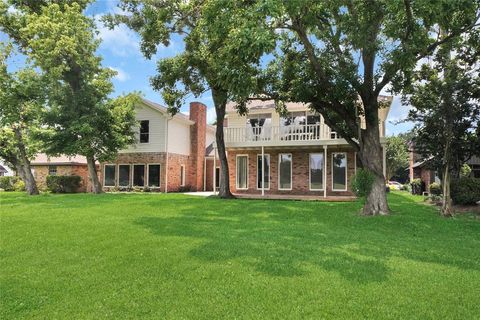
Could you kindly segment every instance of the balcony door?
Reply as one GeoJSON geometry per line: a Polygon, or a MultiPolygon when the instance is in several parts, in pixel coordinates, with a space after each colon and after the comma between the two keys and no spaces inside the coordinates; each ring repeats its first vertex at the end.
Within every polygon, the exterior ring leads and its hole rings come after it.
{"type": "Polygon", "coordinates": [[[271,114],[252,114],[247,117],[246,129],[247,131],[247,140],[251,141],[270,140],[271,136],[271,127],[272,123],[271,114]]]}

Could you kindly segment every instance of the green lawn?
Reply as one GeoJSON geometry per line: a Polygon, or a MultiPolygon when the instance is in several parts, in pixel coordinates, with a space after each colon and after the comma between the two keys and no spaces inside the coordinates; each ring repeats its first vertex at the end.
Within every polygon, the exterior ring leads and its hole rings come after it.
{"type": "Polygon", "coordinates": [[[392,216],[386,217],[364,217],[357,215],[359,203],[327,203],[315,202],[205,199],[180,195],[147,194],[63,195],[44,194],[35,198],[16,193],[0,193],[1,275],[1,319],[26,318],[61,319],[140,318],[171,319],[258,318],[364,318],[471,319],[480,317],[480,221],[471,216],[449,219],[440,218],[434,209],[420,203],[413,196],[397,193],[389,195],[392,216]]]}

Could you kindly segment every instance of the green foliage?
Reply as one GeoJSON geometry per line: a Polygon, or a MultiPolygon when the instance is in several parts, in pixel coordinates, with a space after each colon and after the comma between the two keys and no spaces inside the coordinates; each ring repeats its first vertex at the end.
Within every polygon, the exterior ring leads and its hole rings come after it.
{"type": "Polygon", "coordinates": [[[406,171],[407,167],[408,169],[409,155],[407,145],[408,141],[403,138],[403,136],[391,136],[387,137],[386,150],[386,160],[387,168],[386,172],[387,177],[386,178],[388,182],[396,172],[400,170],[406,171]]]}
{"type": "Polygon", "coordinates": [[[463,177],[469,177],[472,171],[472,170],[468,164],[466,162],[460,169],[460,176],[463,177]]]}
{"type": "Polygon", "coordinates": [[[18,192],[22,192],[26,190],[24,181],[23,181],[19,179],[14,183],[13,188],[13,190],[18,192]]]}
{"type": "Polygon", "coordinates": [[[410,184],[411,186],[411,188],[412,194],[421,195],[422,193],[422,180],[419,178],[415,178],[417,179],[413,179],[410,184]]]}
{"type": "Polygon", "coordinates": [[[47,188],[53,193],[73,193],[77,192],[81,184],[81,177],[76,175],[68,176],[55,176],[49,175],[46,179],[47,188]]]}
{"type": "Polygon", "coordinates": [[[2,189],[5,191],[15,191],[15,184],[20,180],[19,177],[15,176],[4,176],[0,177],[0,189],[2,189]]]}
{"type": "Polygon", "coordinates": [[[440,195],[442,192],[442,188],[440,184],[435,182],[429,185],[430,194],[435,195],[440,195]]]}
{"type": "Polygon", "coordinates": [[[462,178],[451,180],[451,197],[454,203],[454,204],[467,205],[475,205],[480,199],[480,179],[467,177],[462,177],[462,178]]]}
{"type": "Polygon", "coordinates": [[[46,74],[44,81],[38,81],[39,86],[48,86],[48,97],[49,107],[46,117],[46,124],[53,130],[43,133],[41,138],[46,144],[46,152],[53,155],[61,154],[72,155],[78,154],[86,156],[91,161],[108,159],[114,156],[118,151],[134,141],[134,129],[136,124],[133,107],[140,95],[134,93],[114,99],[108,98],[114,89],[111,80],[116,72],[101,65],[101,58],[97,53],[99,42],[96,38],[96,29],[93,18],[84,14],[85,1],[75,2],[61,1],[53,3],[46,2],[37,6],[14,2],[12,8],[16,9],[15,14],[6,12],[7,17],[0,18],[0,24],[7,33],[28,56],[34,64],[46,74]],[[12,21],[19,22],[12,26],[12,21]]]}
{"type": "Polygon", "coordinates": [[[375,176],[370,170],[359,168],[357,172],[353,177],[351,181],[351,188],[356,195],[363,198],[368,196],[370,194],[373,184],[375,180],[375,176]]]}

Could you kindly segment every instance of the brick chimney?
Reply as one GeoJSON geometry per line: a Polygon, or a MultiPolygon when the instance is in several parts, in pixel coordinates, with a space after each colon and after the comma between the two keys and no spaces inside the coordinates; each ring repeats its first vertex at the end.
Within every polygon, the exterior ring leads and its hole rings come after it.
{"type": "Polygon", "coordinates": [[[197,102],[191,102],[189,116],[191,121],[196,122],[190,127],[191,132],[190,132],[192,167],[191,167],[193,179],[192,186],[196,191],[203,191],[203,183],[204,163],[206,143],[206,119],[207,107],[203,103],[197,102]]]}

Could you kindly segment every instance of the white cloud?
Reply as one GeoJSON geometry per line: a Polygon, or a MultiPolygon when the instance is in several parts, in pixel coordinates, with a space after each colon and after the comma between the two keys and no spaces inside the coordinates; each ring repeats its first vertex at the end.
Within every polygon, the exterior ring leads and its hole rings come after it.
{"type": "Polygon", "coordinates": [[[208,124],[211,124],[215,122],[216,120],[216,115],[215,108],[213,107],[207,109],[207,113],[206,120],[208,124]]]}
{"type": "Polygon", "coordinates": [[[118,80],[119,81],[123,82],[129,79],[130,77],[128,73],[127,73],[123,70],[119,68],[109,67],[112,71],[113,70],[117,72],[117,74],[114,78],[118,80]]]}
{"type": "Polygon", "coordinates": [[[139,38],[134,31],[130,29],[125,25],[119,25],[112,29],[107,28],[98,18],[96,20],[98,32],[99,32],[97,37],[102,40],[101,47],[106,50],[110,51],[113,55],[124,57],[128,56],[137,55],[140,53],[139,47],[139,38]]]}

